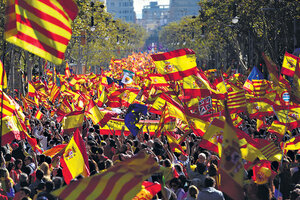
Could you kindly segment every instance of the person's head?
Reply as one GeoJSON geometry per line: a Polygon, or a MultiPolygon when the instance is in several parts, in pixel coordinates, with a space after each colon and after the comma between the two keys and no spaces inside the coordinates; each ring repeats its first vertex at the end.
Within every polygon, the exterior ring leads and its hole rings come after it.
{"type": "Polygon", "coordinates": [[[171,161],[169,159],[165,159],[163,163],[164,166],[167,167],[171,167],[171,161]]]}
{"type": "Polygon", "coordinates": [[[46,181],[45,185],[46,189],[46,192],[51,193],[49,192],[53,191],[54,187],[54,185],[53,181],[46,181]]]}
{"type": "Polygon", "coordinates": [[[216,165],[212,164],[211,164],[208,169],[208,173],[210,177],[211,175],[212,177],[217,175],[217,169],[216,165]]]}
{"type": "Polygon", "coordinates": [[[33,162],[33,158],[31,156],[27,156],[26,158],[25,156],[24,163],[26,165],[27,165],[33,162]]]}
{"type": "Polygon", "coordinates": [[[47,162],[43,162],[40,166],[40,168],[43,172],[45,176],[50,176],[51,173],[49,168],[49,164],[47,162]]]}
{"type": "Polygon", "coordinates": [[[179,174],[182,173],[183,173],[183,169],[181,165],[179,164],[178,164],[174,165],[174,166],[176,170],[179,174]]]}
{"type": "Polygon", "coordinates": [[[112,165],[113,167],[113,163],[112,160],[108,159],[105,161],[105,168],[107,169],[111,167],[112,165]]]}
{"type": "Polygon", "coordinates": [[[204,173],[206,170],[206,165],[202,163],[197,163],[197,168],[196,169],[198,173],[203,174],[204,174],[204,173]]]}
{"type": "Polygon", "coordinates": [[[199,191],[196,186],[193,185],[189,186],[189,187],[188,191],[190,196],[196,199],[198,195],[199,191]]]}
{"type": "Polygon", "coordinates": [[[42,170],[38,169],[36,171],[36,177],[38,180],[42,180],[43,176],[44,176],[44,172],[42,170]]]}
{"type": "Polygon", "coordinates": [[[53,180],[54,186],[54,190],[61,188],[63,184],[63,178],[61,177],[54,177],[53,180]]]}
{"type": "Polygon", "coordinates": [[[212,187],[216,186],[215,185],[215,179],[213,177],[209,177],[209,176],[205,178],[204,184],[205,188],[212,187]]]}
{"type": "Polygon", "coordinates": [[[265,184],[261,184],[257,186],[257,198],[260,200],[267,200],[271,199],[271,192],[269,187],[265,184]]]}
{"type": "Polygon", "coordinates": [[[31,191],[32,190],[28,187],[22,187],[20,190],[20,199],[28,197],[30,197],[31,191]]]}
{"type": "Polygon", "coordinates": [[[52,158],[50,156],[46,156],[45,158],[45,162],[48,163],[49,166],[52,162],[52,158]]]}
{"type": "Polygon", "coordinates": [[[170,183],[170,187],[175,191],[180,187],[180,180],[178,178],[175,178],[171,179],[170,183]]]}
{"type": "Polygon", "coordinates": [[[206,161],[206,154],[202,153],[201,152],[198,156],[198,162],[201,163],[205,163],[206,161]]]}
{"type": "Polygon", "coordinates": [[[2,180],[3,179],[7,179],[9,177],[9,173],[7,169],[5,168],[0,168],[0,179],[2,180]]]}
{"type": "Polygon", "coordinates": [[[25,182],[27,183],[28,181],[28,175],[26,173],[22,173],[19,175],[19,179],[20,183],[25,182]]]}

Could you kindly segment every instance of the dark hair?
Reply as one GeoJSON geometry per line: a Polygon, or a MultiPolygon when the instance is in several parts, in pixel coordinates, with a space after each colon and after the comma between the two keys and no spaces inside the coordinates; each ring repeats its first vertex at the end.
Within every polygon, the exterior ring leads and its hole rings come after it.
{"type": "Polygon", "coordinates": [[[12,154],[6,154],[4,157],[6,162],[11,161],[12,156],[10,155],[12,154]]]}
{"type": "Polygon", "coordinates": [[[45,158],[45,162],[49,164],[49,166],[52,162],[52,158],[50,156],[46,156],[45,158]]]}
{"type": "Polygon", "coordinates": [[[262,185],[258,185],[257,188],[257,198],[260,200],[269,200],[270,198],[270,190],[267,185],[263,184],[262,185]]]}
{"type": "Polygon", "coordinates": [[[54,185],[53,181],[46,181],[45,185],[46,189],[46,192],[51,193],[49,192],[53,191],[54,187],[54,185]]]}
{"type": "Polygon", "coordinates": [[[196,168],[198,173],[203,174],[206,170],[206,165],[202,163],[197,163],[197,168],[196,168]]]}
{"type": "Polygon", "coordinates": [[[44,174],[44,172],[42,170],[38,169],[36,171],[36,178],[40,180],[43,178],[44,174]]]}
{"type": "Polygon", "coordinates": [[[62,177],[54,177],[53,180],[54,186],[54,190],[61,188],[63,184],[63,180],[62,177]]]}
{"type": "Polygon", "coordinates": [[[217,174],[217,169],[216,165],[213,164],[209,166],[208,171],[209,176],[216,176],[217,174]]]}
{"type": "Polygon", "coordinates": [[[165,167],[171,167],[171,161],[169,159],[165,159],[164,162],[165,167]]]}
{"type": "Polygon", "coordinates": [[[208,187],[213,187],[215,183],[215,179],[212,177],[206,177],[204,182],[204,186],[207,188],[208,187]]]}

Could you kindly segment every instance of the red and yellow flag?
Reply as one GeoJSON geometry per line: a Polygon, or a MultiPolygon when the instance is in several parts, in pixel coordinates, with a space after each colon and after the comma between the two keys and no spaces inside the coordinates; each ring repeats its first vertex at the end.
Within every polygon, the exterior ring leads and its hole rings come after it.
{"type": "Polygon", "coordinates": [[[111,111],[105,110],[100,110],[96,104],[95,104],[93,100],[90,100],[90,102],[87,108],[86,113],[88,117],[92,120],[93,124],[98,124],[102,127],[106,126],[105,125],[111,118],[116,116],[118,114],[111,111]]]}
{"type": "Polygon", "coordinates": [[[297,63],[300,58],[294,55],[287,52],[285,52],[285,53],[282,65],[281,72],[282,74],[293,77],[294,76],[297,64],[297,63]]]}
{"type": "Polygon", "coordinates": [[[239,200],[244,198],[243,187],[244,167],[242,159],[241,152],[239,145],[239,140],[237,136],[235,129],[232,124],[231,118],[230,118],[226,103],[225,104],[225,113],[226,119],[224,128],[223,139],[221,158],[220,166],[219,170],[221,178],[220,190],[225,193],[234,200],[239,200]]]}
{"type": "Polygon", "coordinates": [[[69,133],[69,134],[76,130],[77,128],[81,129],[82,127],[83,122],[84,118],[84,111],[74,111],[65,116],[62,122],[62,126],[64,133],[69,133]]]}
{"type": "Polygon", "coordinates": [[[6,72],[3,65],[2,61],[0,59],[0,87],[4,89],[8,88],[7,87],[7,77],[6,72]]]}
{"type": "Polygon", "coordinates": [[[69,184],[72,179],[81,174],[85,177],[88,177],[90,173],[89,170],[88,156],[86,152],[85,144],[80,134],[79,128],[78,130],[77,128],[73,136],[66,147],[63,155],[60,160],[61,165],[63,169],[62,169],[65,182],[69,184]]]}
{"type": "Polygon", "coordinates": [[[173,81],[180,80],[183,78],[194,74],[195,75],[197,71],[197,68],[195,52],[193,50],[184,48],[186,49],[173,50],[175,51],[158,54],[151,55],[152,58],[156,66],[157,71],[165,77],[167,81],[173,81]]]}
{"type": "Polygon", "coordinates": [[[86,178],[80,180],[72,183],[64,187],[53,192],[52,194],[62,199],[70,200],[91,199],[121,200],[128,200],[133,198],[140,192],[143,181],[147,179],[150,175],[159,171],[159,167],[157,163],[153,158],[148,155],[144,153],[139,153],[134,157],[118,163],[101,174],[99,174],[86,178]]]}
{"type": "Polygon", "coordinates": [[[60,65],[64,58],[64,53],[71,38],[72,34],[71,23],[76,18],[78,10],[76,3],[72,0],[46,0],[42,1],[22,0],[9,0],[6,12],[7,22],[5,28],[5,32],[4,36],[7,41],[14,44],[55,64],[60,65]]]}
{"type": "Polygon", "coordinates": [[[40,110],[37,110],[35,116],[36,119],[41,120],[44,115],[40,110]]]}
{"type": "Polygon", "coordinates": [[[12,115],[14,116],[7,116],[3,118],[2,119],[2,139],[2,144],[0,145],[6,145],[4,144],[11,143],[13,140],[18,139],[16,140],[21,140],[21,131],[19,128],[16,116],[12,115]]]}

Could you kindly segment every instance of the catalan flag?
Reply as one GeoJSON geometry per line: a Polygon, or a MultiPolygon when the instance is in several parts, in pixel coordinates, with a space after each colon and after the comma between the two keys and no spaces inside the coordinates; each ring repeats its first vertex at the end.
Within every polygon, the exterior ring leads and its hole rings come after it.
{"type": "Polygon", "coordinates": [[[250,93],[252,93],[254,90],[253,84],[253,80],[260,80],[264,79],[264,76],[263,75],[256,66],[254,66],[245,83],[244,84],[243,88],[250,93]]]}
{"type": "Polygon", "coordinates": [[[76,129],[76,130],[68,144],[65,148],[64,154],[63,155],[60,160],[61,166],[62,166],[63,176],[66,183],[69,184],[72,179],[81,174],[85,177],[88,177],[90,173],[89,170],[88,156],[86,152],[85,144],[80,134],[80,133],[79,129],[76,129]]]}
{"type": "Polygon", "coordinates": [[[281,72],[282,74],[293,77],[294,76],[297,65],[297,62],[299,62],[300,58],[294,55],[287,52],[285,52],[285,53],[282,65],[281,72]]]}
{"type": "Polygon", "coordinates": [[[36,119],[41,120],[44,115],[39,109],[36,111],[35,117],[36,119]]]}
{"type": "Polygon", "coordinates": [[[167,81],[173,81],[180,80],[185,77],[195,74],[196,74],[197,70],[196,59],[195,53],[193,50],[189,49],[178,49],[180,50],[176,50],[169,52],[151,55],[152,58],[156,66],[157,71],[165,77],[167,81]]]}
{"type": "Polygon", "coordinates": [[[3,103],[0,104],[0,110],[2,105],[2,117],[8,116],[12,116],[15,109],[15,105],[11,103],[11,102],[8,95],[6,94],[1,90],[0,91],[0,99],[3,99],[3,103]]]}
{"type": "Polygon", "coordinates": [[[7,87],[7,77],[6,72],[3,65],[2,61],[0,59],[0,87],[3,87],[1,88],[6,89],[7,87]]]}
{"type": "Polygon", "coordinates": [[[246,111],[246,98],[244,90],[237,90],[239,91],[228,92],[228,103],[227,101],[228,108],[230,113],[237,113],[246,111]]]}
{"type": "Polygon", "coordinates": [[[49,99],[53,104],[58,97],[59,97],[60,93],[60,87],[59,87],[55,84],[53,84],[50,94],[49,99]]]}
{"type": "Polygon", "coordinates": [[[7,41],[16,45],[53,63],[59,65],[61,64],[64,58],[64,54],[72,34],[71,23],[76,18],[78,10],[76,3],[72,0],[66,0],[62,1],[58,0],[46,0],[42,1],[22,0],[9,0],[9,1],[6,13],[7,21],[5,28],[5,32],[4,36],[7,41]]]}
{"type": "Polygon", "coordinates": [[[84,118],[84,111],[75,111],[70,113],[63,118],[62,124],[62,128],[64,132],[65,133],[69,133],[69,134],[76,130],[77,128],[81,129],[82,127],[83,122],[84,118]]]}
{"type": "Polygon", "coordinates": [[[91,200],[97,199],[114,200],[128,200],[133,198],[140,192],[143,181],[147,179],[150,175],[159,171],[159,167],[157,163],[154,159],[144,153],[140,153],[135,156],[131,158],[124,161],[118,163],[101,174],[99,174],[73,182],[66,186],[51,193],[61,199],[70,200],[78,200],[82,199],[91,200]]]}

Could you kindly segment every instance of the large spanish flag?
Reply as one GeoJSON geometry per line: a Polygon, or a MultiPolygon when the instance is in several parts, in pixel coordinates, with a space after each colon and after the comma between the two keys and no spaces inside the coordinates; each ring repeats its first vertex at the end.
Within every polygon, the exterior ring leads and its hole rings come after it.
{"type": "Polygon", "coordinates": [[[8,4],[6,12],[7,21],[4,36],[7,41],[16,45],[53,63],[59,65],[61,64],[64,58],[64,53],[71,38],[72,34],[71,23],[76,18],[78,11],[77,5],[74,0],[8,0],[8,4]]]}
{"type": "Polygon", "coordinates": [[[89,170],[88,156],[86,152],[85,144],[80,134],[79,129],[76,129],[76,130],[73,136],[66,147],[63,155],[60,160],[61,166],[62,166],[63,176],[66,183],[69,184],[72,179],[81,174],[85,177],[89,176],[90,173],[89,170]]]}
{"type": "Polygon", "coordinates": [[[191,75],[195,75],[197,72],[196,58],[195,53],[193,50],[185,48],[185,49],[174,50],[174,51],[163,53],[151,55],[152,58],[156,66],[157,72],[163,75],[164,75],[167,81],[174,81],[183,79],[183,78],[191,75]]]}
{"type": "Polygon", "coordinates": [[[224,128],[223,139],[221,158],[219,172],[221,176],[221,181],[220,190],[225,193],[234,200],[244,199],[243,188],[244,165],[242,160],[241,151],[239,145],[239,140],[237,134],[230,118],[226,101],[225,103],[225,113],[226,119],[224,128]]]}
{"type": "Polygon", "coordinates": [[[64,133],[71,133],[77,129],[78,128],[80,128],[81,129],[84,118],[84,111],[74,111],[65,116],[62,122],[62,126],[64,133]]]}
{"type": "Polygon", "coordinates": [[[153,158],[146,154],[141,152],[132,158],[128,159],[117,164],[110,168],[106,171],[102,173],[86,178],[80,180],[72,183],[64,187],[57,190],[52,193],[60,199],[71,200],[79,200],[83,199],[90,200],[99,199],[104,200],[129,200],[133,198],[140,192],[143,181],[147,179],[150,175],[159,171],[159,167],[157,163],[153,158]]]}

